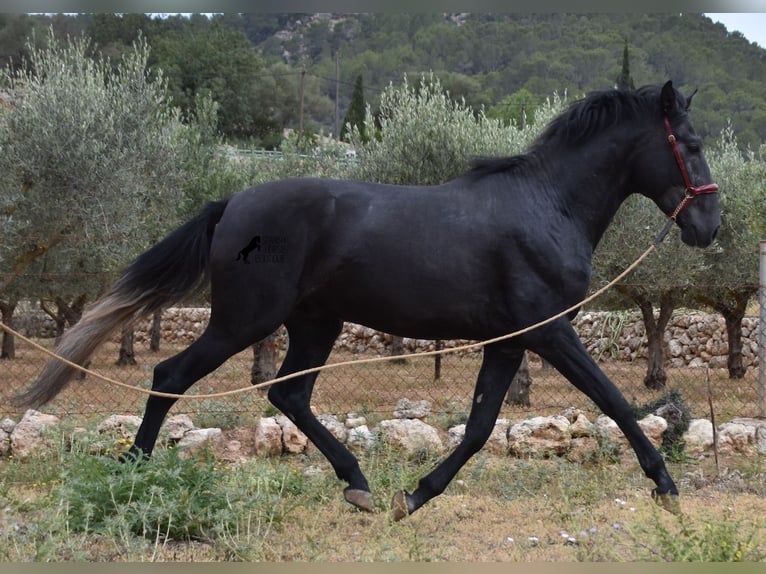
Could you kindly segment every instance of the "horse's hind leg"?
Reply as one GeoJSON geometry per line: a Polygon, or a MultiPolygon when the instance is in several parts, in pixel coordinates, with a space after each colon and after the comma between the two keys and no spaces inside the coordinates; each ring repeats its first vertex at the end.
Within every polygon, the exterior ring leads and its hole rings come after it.
{"type": "MultiPolygon", "coordinates": [[[[242,337],[234,338],[215,328],[211,323],[196,341],[183,351],[157,365],[154,370],[152,390],[165,393],[182,394],[190,388],[196,381],[213,371],[230,357],[257,339],[257,334],[252,337],[242,337]]],[[[150,396],[147,401],[144,416],[128,455],[129,458],[149,457],[155,445],[162,424],[168,412],[177,399],[164,397],[150,396]]]]}
{"type": "MultiPolygon", "coordinates": [[[[372,502],[368,483],[354,455],[329,432],[314,415],[310,408],[310,399],[318,373],[314,372],[278,383],[269,388],[268,399],[287,416],[314,444],[332,465],[338,478],[348,483],[348,487],[344,491],[345,500],[362,510],[372,511],[372,502]]],[[[342,329],[342,321],[332,318],[319,318],[315,316],[295,315],[285,323],[289,338],[288,352],[278,374],[282,376],[324,364],[332,349],[333,344],[342,329]]]]}
{"type": "Polygon", "coordinates": [[[442,492],[464,464],[483,447],[493,430],[506,392],[523,359],[523,349],[510,347],[501,343],[485,347],[483,361],[477,381],[471,410],[466,426],[464,438],[454,451],[433,470],[419,481],[418,488],[411,494],[401,491],[394,495],[392,506],[394,520],[402,519],[442,492]]]}

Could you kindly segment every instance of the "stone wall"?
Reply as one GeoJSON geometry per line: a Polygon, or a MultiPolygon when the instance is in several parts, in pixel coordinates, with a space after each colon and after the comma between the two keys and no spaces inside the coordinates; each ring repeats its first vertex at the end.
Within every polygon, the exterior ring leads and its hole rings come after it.
{"type": "MultiPolygon", "coordinates": [[[[498,419],[484,449],[492,454],[515,457],[557,456],[581,463],[608,453],[632,455],[627,441],[613,420],[601,414],[591,422],[583,411],[568,407],[560,415],[532,417],[520,420],[498,419]]],[[[277,456],[312,452],[316,448],[285,415],[261,417],[253,426],[224,431],[219,428],[196,428],[188,414],[170,416],[161,429],[159,444],[179,449],[180,456],[190,456],[202,448],[209,447],[217,458],[231,462],[241,462],[253,456],[277,456]]],[[[400,399],[392,418],[370,426],[365,418],[352,413],[342,417],[318,413],[317,418],[339,441],[355,451],[371,449],[380,441],[400,450],[410,458],[420,458],[429,454],[442,456],[462,441],[465,431],[464,423],[445,430],[428,423],[431,406],[429,402],[400,399]]],[[[760,455],[766,453],[766,420],[737,418],[719,425],[714,435],[712,422],[706,419],[693,419],[683,437],[687,455],[704,458],[714,453],[714,439],[721,454],[760,455]]],[[[18,423],[10,419],[0,420],[0,458],[12,456],[21,460],[27,459],[42,449],[50,449],[61,443],[58,417],[29,410],[18,423]]],[[[82,442],[94,454],[106,455],[127,448],[141,422],[140,416],[111,415],[92,430],[80,428],[68,432],[68,440],[82,442]]],[[[654,446],[658,448],[670,423],[655,412],[637,422],[654,446]]]]}
{"type": "MultiPolygon", "coordinates": [[[[701,367],[722,368],[726,366],[728,346],[724,320],[719,314],[696,312],[674,314],[665,333],[667,357],[671,367],[701,367]]],[[[575,319],[575,326],[589,351],[597,358],[610,358],[622,361],[632,361],[646,357],[646,337],[643,323],[638,312],[584,312],[575,319]]],[[[209,319],[209,308],[171,308],[164,311],[162,323],[162,341],[189,344],[201,334],[209,319]]],[[[392,336],[359,325],[347,323],[335,344],[335,348],[353,353],[360,353],[370,350],[381,353],[388,352],[392,336]]],[[[26,312],[17,319],[17,326],[25,335],[52,337],[55,331],[52,321],[41,313],[26,312]]],[[[743,362],[745,367],[758,366],[757,317],[748,316],[743,319],[743,362]]],[[[404,338],[405,352],[429,351],[435,349],[433,341],[404,338]]],[[[136,325],[136,343],[148,342],[150,319],[144,319],[136,325]]],[[[471,341],[443,341],[443,346],[448,349],[471,341]]],[[[279,342],[283,350],[286,343],[286,333],[281,328],[279,342]]]]}
{"type": "MultiPolygon", "coordinates": [[[[728,345],[724,321],[721,315],[697,312],[674,314],[665,333],[667,356],[671,367],[692,367],[709,366],[713,368],[726,367],[728,345]]],[[[591,353],[596,357],[630,361],[646,357],[646,338],[644,326],[638,313],[585,312],[579,315],[575,322],[576,328],[591,353]]],[[[164,311],[162,325],[162,339],[166,341],[190,343],[197,338],[206,325],[209,315],[209,308],[172,308],[164,311]]],[[[385,353],[390,346],[391,336],[360,325],[346,324],[334,347],[354,354],[370,350],[385,353]]],[[[743,362],[746,367],[757,366],[757,317],[745,317],[743,321],[743,362]]],[[[434,341],[404,338],[405,352],[429,351],[434,349],[434,341]]],[[[136,342],[148,341],[150,321],[144,320],[137,325],[136,342]]],[[[444,341],[442,345],[446,348],[462,345],[470,341],[444,341]]],[[[283,349],[286,342],[285,332],[281,330],[280,343],[283,349]]]]}

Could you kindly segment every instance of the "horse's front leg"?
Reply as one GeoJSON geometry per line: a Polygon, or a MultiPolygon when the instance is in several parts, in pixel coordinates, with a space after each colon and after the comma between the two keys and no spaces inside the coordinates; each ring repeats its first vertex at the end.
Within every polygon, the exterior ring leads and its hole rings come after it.
{"type": "Polygon", "coordinates": [[[535,331],[532,336],[536,342],[530,344],[530,349],[536,352],[549,362],[576,387],[584,393],[600,408],[603,413],[614,420],[637,455],[638,461],[646,476],[655,482],[656,487],[652,492],[653,498],[667,510],[676,514],[680,511],[678,500],[678,490],[667,469],[661,456],[640,427],[629,404],[617,388],[601,370],[585,348],[570,323],[563,319],[535,331]]]}
{"type": "Polygon", "coordinates": [[[420,480],[417,489],[411,494],[401,490],[395,494],[392,502],[393,518],[399,520],[409,515],[444,490],[460,469],[471,457],[483,447],[493,430],[506,392],[523,358],[523,349],[500,344],[485,347],[483,359],[463,440],[448,457],[443,460],[434,470],[420,480]]]}

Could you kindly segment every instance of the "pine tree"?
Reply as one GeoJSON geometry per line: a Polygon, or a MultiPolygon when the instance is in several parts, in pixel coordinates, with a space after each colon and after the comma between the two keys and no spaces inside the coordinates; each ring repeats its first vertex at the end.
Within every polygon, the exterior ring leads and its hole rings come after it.
{"type": "Polygon", "coordinates": [[[356,78],[349,107],[343,121],[343,124],[340,133],[340,140],[345,140],[348,134],[349,128],[354,126],[358,128],[363,141],[367,142],[368,138],[364,121],[366,106],[364,95],[363,80],[360,73],[356,78]]]}
{"type": "Polygon", "coordinates": [[[628,42],[626,38],[623,53],[622,69],[619,77],[616,79],[616,88],[624,90],[634,90],[635,88],[634,82],[630,74],[628,42]]]}

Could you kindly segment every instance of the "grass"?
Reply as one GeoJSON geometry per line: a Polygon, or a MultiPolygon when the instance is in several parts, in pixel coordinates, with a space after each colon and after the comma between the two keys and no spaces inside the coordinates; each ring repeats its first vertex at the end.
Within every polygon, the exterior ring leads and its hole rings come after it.
{"type": "MultiPolygon", "coordinates": [[[[0,561],[171,561],[176,560],[267,561],[443,561],[606,561],[763,560],[766,553],[766,460],[759,458],[721,460],[721,471],[709,461],[665,454],[682,491],[682,518],[660,511],[648,496],[651,486],[632,456],[603,451],[582,466],[559,459],[511,459],[480,453],[465,466],[443,494],[403,522],[392,523],[389,510],[390,496],[401,487],[411,491],[437,461],[430,459],[412,461],[382,444],[359,457],[371,484],[375,513],[359,513],[342,500],[342,485],[320,453],[271,459],[253,459],[229,467],[212,457],[181,459],[161,440],[152,460],[140,467],[118,465],[110,458],[126,446],[118,439],[75,430],[74,424],[92,429],[104,413],[141,414],[146,397],[110,388],[91,378],[74,382],[45,411],[68,415],[46,453],[26,460],[0,459],[0,561]]],[[[331,371],[319,378],[313,402],[319,412],[362,414],[373,425],[392,411],[398,398],[431,399],[433,422],[443,430],[466,420],[479,360],[476,356],[444,357],[441,381],[432,381],[432,361],[420,360],[331,371]]],[[[180,402],[173,412],[191,412],[197,426],[239,427],[274,412],[261,391],[225,400],[180,402]]],[[[504,406],[501,416],[515,420],[534,415],[557,414],[571,405],[596,414],[591,403],[559,377],[533,362],[533,409],[504,406]]],[[[753,414],[755,387],[751,381],[731,381],[722,372],[711,372],[718,421],[753,414]]],[[[147,387],[153,365],[176,349],[166,346],[160,356],[140,353],[137,367],[117,368],[112,364],[117,348],[108,346],[94,358],[94,370],[147,387]]],[[[680,391],[693,417],[708,416],[703,371],[690,369],[669,371],[672,388],[680,391]]],[[[662,394],[642,388],[642,366],[606,361],[603,366],[633,404],[646,405],[662,394]]],[[[193,392],[206,393],[247,385],[250,356],[246,353],[196,385],[193,392]]],[[[4,399],[32,379],[43,358],[23,348],[18,359],[8,364],[11,383],[0,389],[4,399]]],[[[353,358],[339,353],[330,360],[353,358]]],[[[18,412],[0,412],[18,419],[18,412]]]]}
{"type": "Polygon", "coordinates": [[[513,459],[478,453],[442,494],[403,522],[391,522],[389,498],[396,489],[415,489],[418,479],[432,468],[436,460],[411,461],[381,443],[359,458],[371,483],[375,513],[364,514],[342,501],[342,485],[320,453],[251,460],[231,467],[204,453],[193,459],[180,458],[173,449],[159,448],[151,460],[138,466],[120,464],[111,458],[93,455],[88,440],[61,440],[46,454],[23,461],[0,461],[0,561],[161,561],[188,560],[235,561],[440,561],[444,560],[495,561],[760,561],[766,558],[765,497],[766,458],[728,459],[725,472],[716,473],[709,460],[669,463],[682,491],[682,517],[662,512],[649,497],[650,485],[630,455],[612,463],[605,459],[581,466],[561,459],[513,459]]]}

